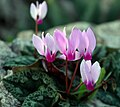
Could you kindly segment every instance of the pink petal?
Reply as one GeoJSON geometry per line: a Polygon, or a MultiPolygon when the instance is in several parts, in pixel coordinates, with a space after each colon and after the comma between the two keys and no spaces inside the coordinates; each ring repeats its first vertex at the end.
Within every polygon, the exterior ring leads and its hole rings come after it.
{"type": "Polygon", "coordinates": [[[37,50],[40,55],[44,55],[44,44],[41,38],[37,36],[34,34],[33,35],[32,41],[34,46],[37,50]]]}
{"type": "Polygon", "coordinates": [[[75,52],[75,57],[74,61],[77,60],[79,60],[82,56],[81,57],[80,52],[76,51],[75,52]]]}
{"type": "Polygon", "coordinates": [[[91,65],[92,67],[91,62],[91,60],[87,60],[86,63],[89,69],[90,72],[91,69],[91,65]]]}
{"type": "Polygon", "coordinates": [[[95,50],[96,43],[96,39],[94,34],[92,30],[90,29],[92,28],[88,28],[86,34],[87,32],[87,36],[89,40],[89,48],[88,46],[89,52],[93,52],[94,48],[95,50]]]}
{"type": "Polygon", "coordinates": [[[32,3],[30,7],[30,13],[33,19],[36,20],[37,16],[37,10],[36,6],[32,3]]]}
{"type": "Polygon", "coordinates": [[[45,56],[47,61],[49,62],[53,62],[55,59],[56,54],[54,52],[52,55],[50,51],[47,47],[47,51],[45,56]]]}
{"type": "Polygon", "coordinates": [[[68,39],[68,48],[66,52],[66,54],[67,60],[71,61],[75,59],[75,51],[77,51],[72,49],[74,49],[72,44],[68,39]]]}
{"type": "Polygon", "coordinates": [[[67,52],[70,53],[74,52],[75,50],[73,45],[71,41],[69,40],[71,39],[68,39],[67,52]]]}
{"type": "Polygon", "coordinates": [[[86,49],[88,49],[89,44],[89,40],[88,39],[85,31],[83,31],[81,37],[80,35],[80,39],[79,43],[80,41],[78,49],[81,55],[83,55],[85,53],[86,49]]]}
{"type": "Polygon", "coordinates": [[[67,60],[69,61],[73,61],[75,58],[75,53],[67,53],[67,60]]]}
{"type": "Polygon", "coordinates": [[[92,78],[90,73],[89,68],[85,60],[83,59],[80,66],[80,74],[81,72],[82,81],[86,84],[87,84],[92,81],[92,78]]]}
{"type": "Polygon", "coordinates": [[[81,34],[82,34],[80,30],[76,28],[73,28],[69,38],[68,41],[68,46],[67,55],[67,59],[71,61],[74,60],[75,60],[75,56],[76,48],[77,50],[79,45],[79,41],[81,34]]]}
{"type": "Polygon", "coordinates": [[[101,67],[100,66],[98,62],[97,61],[92,65],[91,69],[91,73],[94,84],[96,83],[99,78],[100,74],[101,67]]]}
{"type": "Polygon", "coordinates": [[[55,42],[53,37],[48,33],[47,33],[45,37],[46,38],[42,37],[44,40],[46,46],[45,49],[45,56],[47,61],[49,62],[53,62],[55,60],[56,54],[56,50],[57,52],[55,42]]]}
{"type": "MultiPolygon", "coordinates": [[[[88,52],[85,52],[83,56],[85,60],[91,60],[92,58],[92,53],[88,52]]],[[[87,51],[88,51],[88,50],[87,49],[87,51]]]]}
{"type": "Polygon", "coordinates": [[[92,81],[89,81],[87,84],[85,81],[86,88],[89,90],[93,90],[94,89],[94,85],[92,81]]]}
{"type": "Polygon", "coordinates": [[[52,53],[56,52],[56,47],[54,39],[49,33],[47,33],[44,39],[45,41],[45,43],[47,47],[52,53]]]}
{"type": "Polygon", "coordinates": [[[93,90],[94,88],[94,83],[92,79],[91,72],[90,71],[91,61],[85,61],[83,58],[83,62],[82,60],[80,67],[80,71],[82,79],[82,80],[86,86],[87,89],[89,90],[93,90]]]}
{"type": "Polygon", "coordinates": [[[39,19],[44,19],[47,13],[47,9],[48,11],[47,6],[47,5],[46,1],[43,1],[43,3],[39,5],[39,19]]]}
{"type": "Polygon", "coordinates": [[[59,58],[66,60],[66,56],[63,54],[58,57],[59,58]]]}
{"type": "Polygon", "coordinates": [[[44,31],[43,33],[42,31],[42,41],[45,43],[44,31]]]}
{"type": "Polygon", "coordinates": [[[67,47],[68,41],[65,34],[61,31],[57,29],[54,31],[54,39],[58,48],[61,53],[65,54],[66,53],[66,49],[67,47]]]}
{"type": "Polygon", "coordinates": [[[69,38],[69,40],[70,44],[69,42],[70,45],[68,49],[69,51],[69,49],[73,51],[74,51],[78,48],[79,44],[79,41],[82,34],[80,30],[76,28],[73,28],[69,38]]]}

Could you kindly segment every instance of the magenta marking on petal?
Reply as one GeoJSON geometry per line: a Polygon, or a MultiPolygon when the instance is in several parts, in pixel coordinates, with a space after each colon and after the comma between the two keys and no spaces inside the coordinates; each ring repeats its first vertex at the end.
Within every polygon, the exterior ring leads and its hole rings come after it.
{"type": "Polygon", "coordinates": [[[75,53],[68,53],[67,56],[67,60],[71,61],[75,59],[75,53]]]}
{"type": "Polygon", "coordinates": [[[37,20],[37,24],[42,24],[43,22],[43,20],[37,20]]]}
{"type": "Polygon", "coordinates": [[[91,60],[92,59],[92,55],[89,53],[87,53],[83,55],[84,59],[87,60],[91,60]]]}
{"type": "Polygon", "coordinates": [[[49,52],[48,54],[47,52],[46,59],[48,62],[53,62],[55,59],[56,54],[52,54],[52,56],[49,52]]]}
{"type": "Polygon", "coordinates": [[[85,83],[87,89],[90,90],[94,90],[94,86],[93,82],[90,81],[88,82],[85,81],[84,83],[85,83]]]}

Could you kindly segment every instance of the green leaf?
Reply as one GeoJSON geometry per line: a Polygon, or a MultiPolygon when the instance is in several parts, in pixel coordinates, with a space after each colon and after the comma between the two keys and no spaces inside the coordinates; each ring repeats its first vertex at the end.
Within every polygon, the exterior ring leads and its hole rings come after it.
{"type": "Polygon", "coordinates": [[[71,93],[71,95],[74,95],[79,94],[80,96],[84,93],[89,91],[85,89],[86,90],[81,90],[71,93]]]}
{"type": "Polygon", "coordinates": [[[97,94],[97,98],[101,100],[103,102],[109,105],[119,107],[120,105],[120,99],[118,97],[117,98],[115,94],[108,91],[100,90],[97,94]]]}
{"type": "Polygon", "coordinates": [[[20,101],[23,102],[26,97],[30,94],[36,91],[37,91],[37,90],[40,86],[41,85],[47,85],[45,86],[52,85],[50,86],[55,87],[54,84],[54,80],[53,82],[52,77],[51,79],[41,67],[40,69],[40,62],[42,61],[38,60],[37,62],[29,66],[25,66],[21,67],[23,66],[13,68],[13,70],[14,74],[11,76],[7,78],[3,79],[3,81],[4,85],[9,92],[13,94],[12,95],[20,101]]]}
{"type": "Polygon", "coordinates": [[[32,56],[19,56],[9,59],[6,61],[5,62],[3,65],[5,67],[9,67],[22,66],[29,65],[35,62],[37,60],[32,56]]]}
{"type": "Polygon", "coordinates": [[[106,80],[111,76],[112,72],[109,72],[107,76],[106,76],[104,80],[106,80]]]}
{"type": "Polygon", "coordinates": [[[38,90],[33,93],[32,93],[26,97],[26,98],[23,103],[21,107],[53,107],[54,104],[58,101],[59,97],[59,95],[56,90],[55,91],[52,87],[42,86],[44,85],[40,86],[38,90]]]}

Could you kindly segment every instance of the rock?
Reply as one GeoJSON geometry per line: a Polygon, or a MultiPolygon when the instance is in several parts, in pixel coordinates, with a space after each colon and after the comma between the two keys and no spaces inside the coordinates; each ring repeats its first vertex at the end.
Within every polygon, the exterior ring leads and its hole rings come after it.
{"type": "Polygon", "coordinates": [[[120,21],[113,21],[115,22],[110,22],[99,25],[95,27],[95,31],[97,36],[97,40],[98,38],[100,43],[112,48],[120,48],[120,21]]]}
{"type": "MultiPolygon", "coordinates": [[[[32,42],[32,37],[34,33],[32,30],[25,30],[27,31],[23,31],[17,34],[17,38],[13,40],[13,41],[10,46],[11,46],[13,52],[14,52],[19,55],[29,55],[30,56],[34,54],[34,48],[32,42]]],[[[41,34],[39,31],[38,35],[40,36],[41,34]]]]}
{"type": "Polygon", "coordinates": [[[35,33],[31,30],[28,30],[20,32],[17,34],[17,38],[20,38],[22,40],[31,41],[33,33],[35,33]]]}
{"type": "Polygon", "coordinates": [[[16,56],[16,54],[12,52],[10,48],[2,41],[0,41],[0,67],[7,59],[12,58],[16,56]]]}
{"type": "MultiPolygon", "coordinates": [[[[28,41],[31,41],[32,39],[33,34],[34,34],[36,33],[32,30],[24,30],[26,31],[22,31],[17,34],[17,38],[19,38],[21,40],[26,41],[24,40],[28,41]]],[[[41,32],[38,32],[38,36],[41,36],[41,32]]]]}
{"type": "Polygon", "coordinates": [[[24,39],[26,40],[24,40],[20,38],[16,38],[11,44],[11,47],[12,51],[19,55],[33,55],[34,51],[34,48],[32,42],[29,40],[24,39]]]}
{"type": "Polygon", "coordinates": [[[2,66],[5,62],[6,61],[10,59],[11,58],[16,57],[16,54],[12,52],[10,48],[2,41],[0,41],[0,81],[7,73],[2,67],[2,66]]]}

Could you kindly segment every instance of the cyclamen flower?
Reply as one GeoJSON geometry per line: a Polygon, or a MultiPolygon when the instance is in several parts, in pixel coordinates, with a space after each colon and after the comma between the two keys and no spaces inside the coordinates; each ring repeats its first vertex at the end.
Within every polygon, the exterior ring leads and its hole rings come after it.
{"type": "Polygon", "coordinates": [[[73,28],[69,37],[68,39],[66,36],[66,31],[64,27],[63,33],[61,30],[56,29],[54,32],[54,38],[56,42],[58,48],[61,53],[62,53],[61,58],[66,59],[67,57],[67,60],[71,61],[76,59],[76,57],[77,51],[76,51],[78,47],[79,43],[79,39],[81,34],[81,31],[79,29],[75,28],[73,28]]]}
{"type": "Polygon", "coordinates": [[[42,4],[41,2],[40,5],[37,0],[36,5],[32,3],[30,7],[30,13],[32,17],[36,22],[36,19],[38,24],[42,24],[43,20],[45,17],[47,13],[47,4],[44,0],[42,4]]]}
{"type": "Polygon", "coordinates": [[[98,62],[96,61],[92,66],[91,61],[92,60],[86,61],[83,59],[80,66],[80,71],[82,79],[82,80],[86,86],[87,89],[89,90],[93,90],[94,88],[95,83],[98,81],[100,74],[101,67],[100,66],[98,62]]]}
{"type": "Polygon", "coordinates": [[[95,48],[96,44],[96,39],[94,34],[92,30],[90,29],[92,28],[88,28],[87,31],[83,31],[80,39],[80,43],[78,47],[78,49],[80,53],[84,58],[86,60],[91,60],[92,58],[92,53],[95,48]]]}
{"type": "Polygon", "coordinates": [[[42,33],[42,37],[41,39],[38,35],[37,37],[34,33],[33,36],[32,41],[34,46],[37,50],[39,54],[45,56],[47,61],[49,62],[53,62],[55,59],[57,51],[54,39],[53,38],[48,32],[44,38],[43,34],[42,33]]]}

